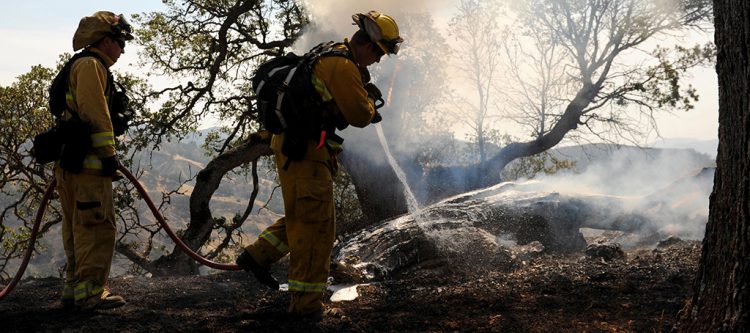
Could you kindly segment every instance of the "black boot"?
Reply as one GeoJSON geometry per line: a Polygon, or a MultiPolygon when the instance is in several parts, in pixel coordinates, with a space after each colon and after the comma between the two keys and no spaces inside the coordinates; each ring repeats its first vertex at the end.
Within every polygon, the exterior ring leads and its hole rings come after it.
{"type": "Polygon", "coordinates": [[[279,284],[277,280],[272,276],[268,270],[260,266],[252,257],[248,252],[243,250],[241,255],[236,259],[236,264],[246,271],[248,272],[252,272],[256,279],[261,283],[265,285],[274,290],[279,290],[279,284]]]}

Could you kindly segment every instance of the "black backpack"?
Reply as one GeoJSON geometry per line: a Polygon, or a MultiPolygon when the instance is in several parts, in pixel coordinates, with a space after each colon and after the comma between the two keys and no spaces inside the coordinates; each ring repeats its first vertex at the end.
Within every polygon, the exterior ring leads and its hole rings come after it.
{"type": "MultiPolygon", "coordinates": [[[[66,101],[69,88],[70,71],[73,63],[80,58],[90,56],[94,57],[104,64],[103,60],[97,53],[85,50],[76,54],[66,63],[58,74],[53,79],[48,91],[49,112],[56,118],[56,126],[34,137],[33,142],[32,154],[37,162],[43,164],[60,160],[61,167],[72,172],[80,172],[83,168],[83,160],[91,147],[90,126],[82,121],[77,113],[69,109],[66,101]],[[62,116],[67,109],[73,117],[63,122],[62,116]]],[[[123,87],[114,81],[111,73],[107,70],[108,78],[106,95],[108,95],[110,115],[115,136],[122,135],[127,129],[134,113],[129,104],[129,99],[123,87]]]]}
{"type": "Polygon", "coordinates": [[[313,85],[312,80],[313,67],[317,59],[322,56],[339,56],[351,59],[349,52],[336,47],[338,44],[331,41],[319,44],[303,55],[291,53],[271,59],[260,65],[251,79],[253,89],[258,100],[259,119],[263,127],[274,134],[285,133],[285,142],[281,152],[294,161],[304,158],[306,150],[307,140],[317,138],[322,130],[329,125],[325,123],[323,113],[326,106],[313,85]]]}

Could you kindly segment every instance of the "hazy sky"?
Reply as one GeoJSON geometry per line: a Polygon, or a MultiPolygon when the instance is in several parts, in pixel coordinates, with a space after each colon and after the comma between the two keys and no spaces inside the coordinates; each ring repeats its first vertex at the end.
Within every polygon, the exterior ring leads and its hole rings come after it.
{"type": "MultiPolygon", "coordinates": [[[[46,0],[14,1],[3,0],[3,11],[0,11],[0,44],[3,50],[0,54],[0,85],[6,86],[11,84],[17,76],[29,71],[31,66],[39,64],[50,67],[56,63],[59,54],[72,51],[71,40],[79,19],[98,10],[105,10],[128,14],[158,10],[164,8],[160,0],[138,0],[110,2],[103,6],[101,1],[83,1],[79,0],[59,1],[46,0]]],[[[662,113],[657,119],[662,136],[666,138],[688,138],[704,140],[717,138],[718,121],[717,82],[714,68],[694,70],[692,84],[698,89],[701,99],[694,111],[671,114],[662,113]]],[[[311,2],[317,7],[312,12],[323,12],[329,15],[343,16],[347,21],[351,10],[364,11],[370,7],[387,12],[403,7],[405,2],[401,1],[358,1],[354,3],[346,1],[320,0],[311,2]],[[320,8],[329,7],[334,9],[320,8]]],[[[455,0],[421,1],[406,2],[411,7],[430,6],[430,11],[438,14],[437,23],[444,22],[447,13],[454,7],[455,0]]],[[[130,44],[116,68],[136,71],[127,65],[137,60],[137,48],[130,44]]]]}

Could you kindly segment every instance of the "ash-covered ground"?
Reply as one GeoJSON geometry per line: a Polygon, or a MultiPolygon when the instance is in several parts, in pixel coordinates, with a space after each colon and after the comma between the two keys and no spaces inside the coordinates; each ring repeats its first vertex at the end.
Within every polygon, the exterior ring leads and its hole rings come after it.
{"type": "MultiPolygon", "coordinates": [[[[287,316],[288,294],[282,291],[269,291],[243,272],[228,272],[206,276],[172,277],[118,277],[111,280],[111,290],[126,297],[129,303],[122,308],[91,313],[70,313],[60,309],[59,296],[61,280],[55,278],[27,279],[0,303],[0,320],[3,332],[93,332],[106,331],[129,332],[232,332],[241,331],[264,332],[436,332],[456,331],[477,332],[664,332],[670,330],[690,294],[700,254],[700,242],[673,240],[660,245],[625,249],[619,257],[619,252],[595,251],[560,254],[540,254],[516,258],[510,267],[498,267],[492,264],[482,265],[481,253],[473,254],[481,258],[451,258],[420,263],[396,274],[358,287],[359,297],[351,301],[327,302],[327,306],[341,309],[342,316],[327,316],[318,322],[296,320],[287,316]]],[[[283,263],[273,269],[278,278],[285,276],[287,269],[283,263]]]]}

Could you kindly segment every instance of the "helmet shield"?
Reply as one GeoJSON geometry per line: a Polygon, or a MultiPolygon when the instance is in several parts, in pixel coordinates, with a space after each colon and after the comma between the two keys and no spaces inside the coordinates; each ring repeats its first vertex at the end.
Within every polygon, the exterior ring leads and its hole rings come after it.
{"type": "Polygon", "coordinates": [[[123,15],[121,13],[115,17],[115,22],[111,24],[111,29],[113,37],[118,38],[125,40],[131,40],[135,38],[132,35],[132,27],[123,15]]]}

